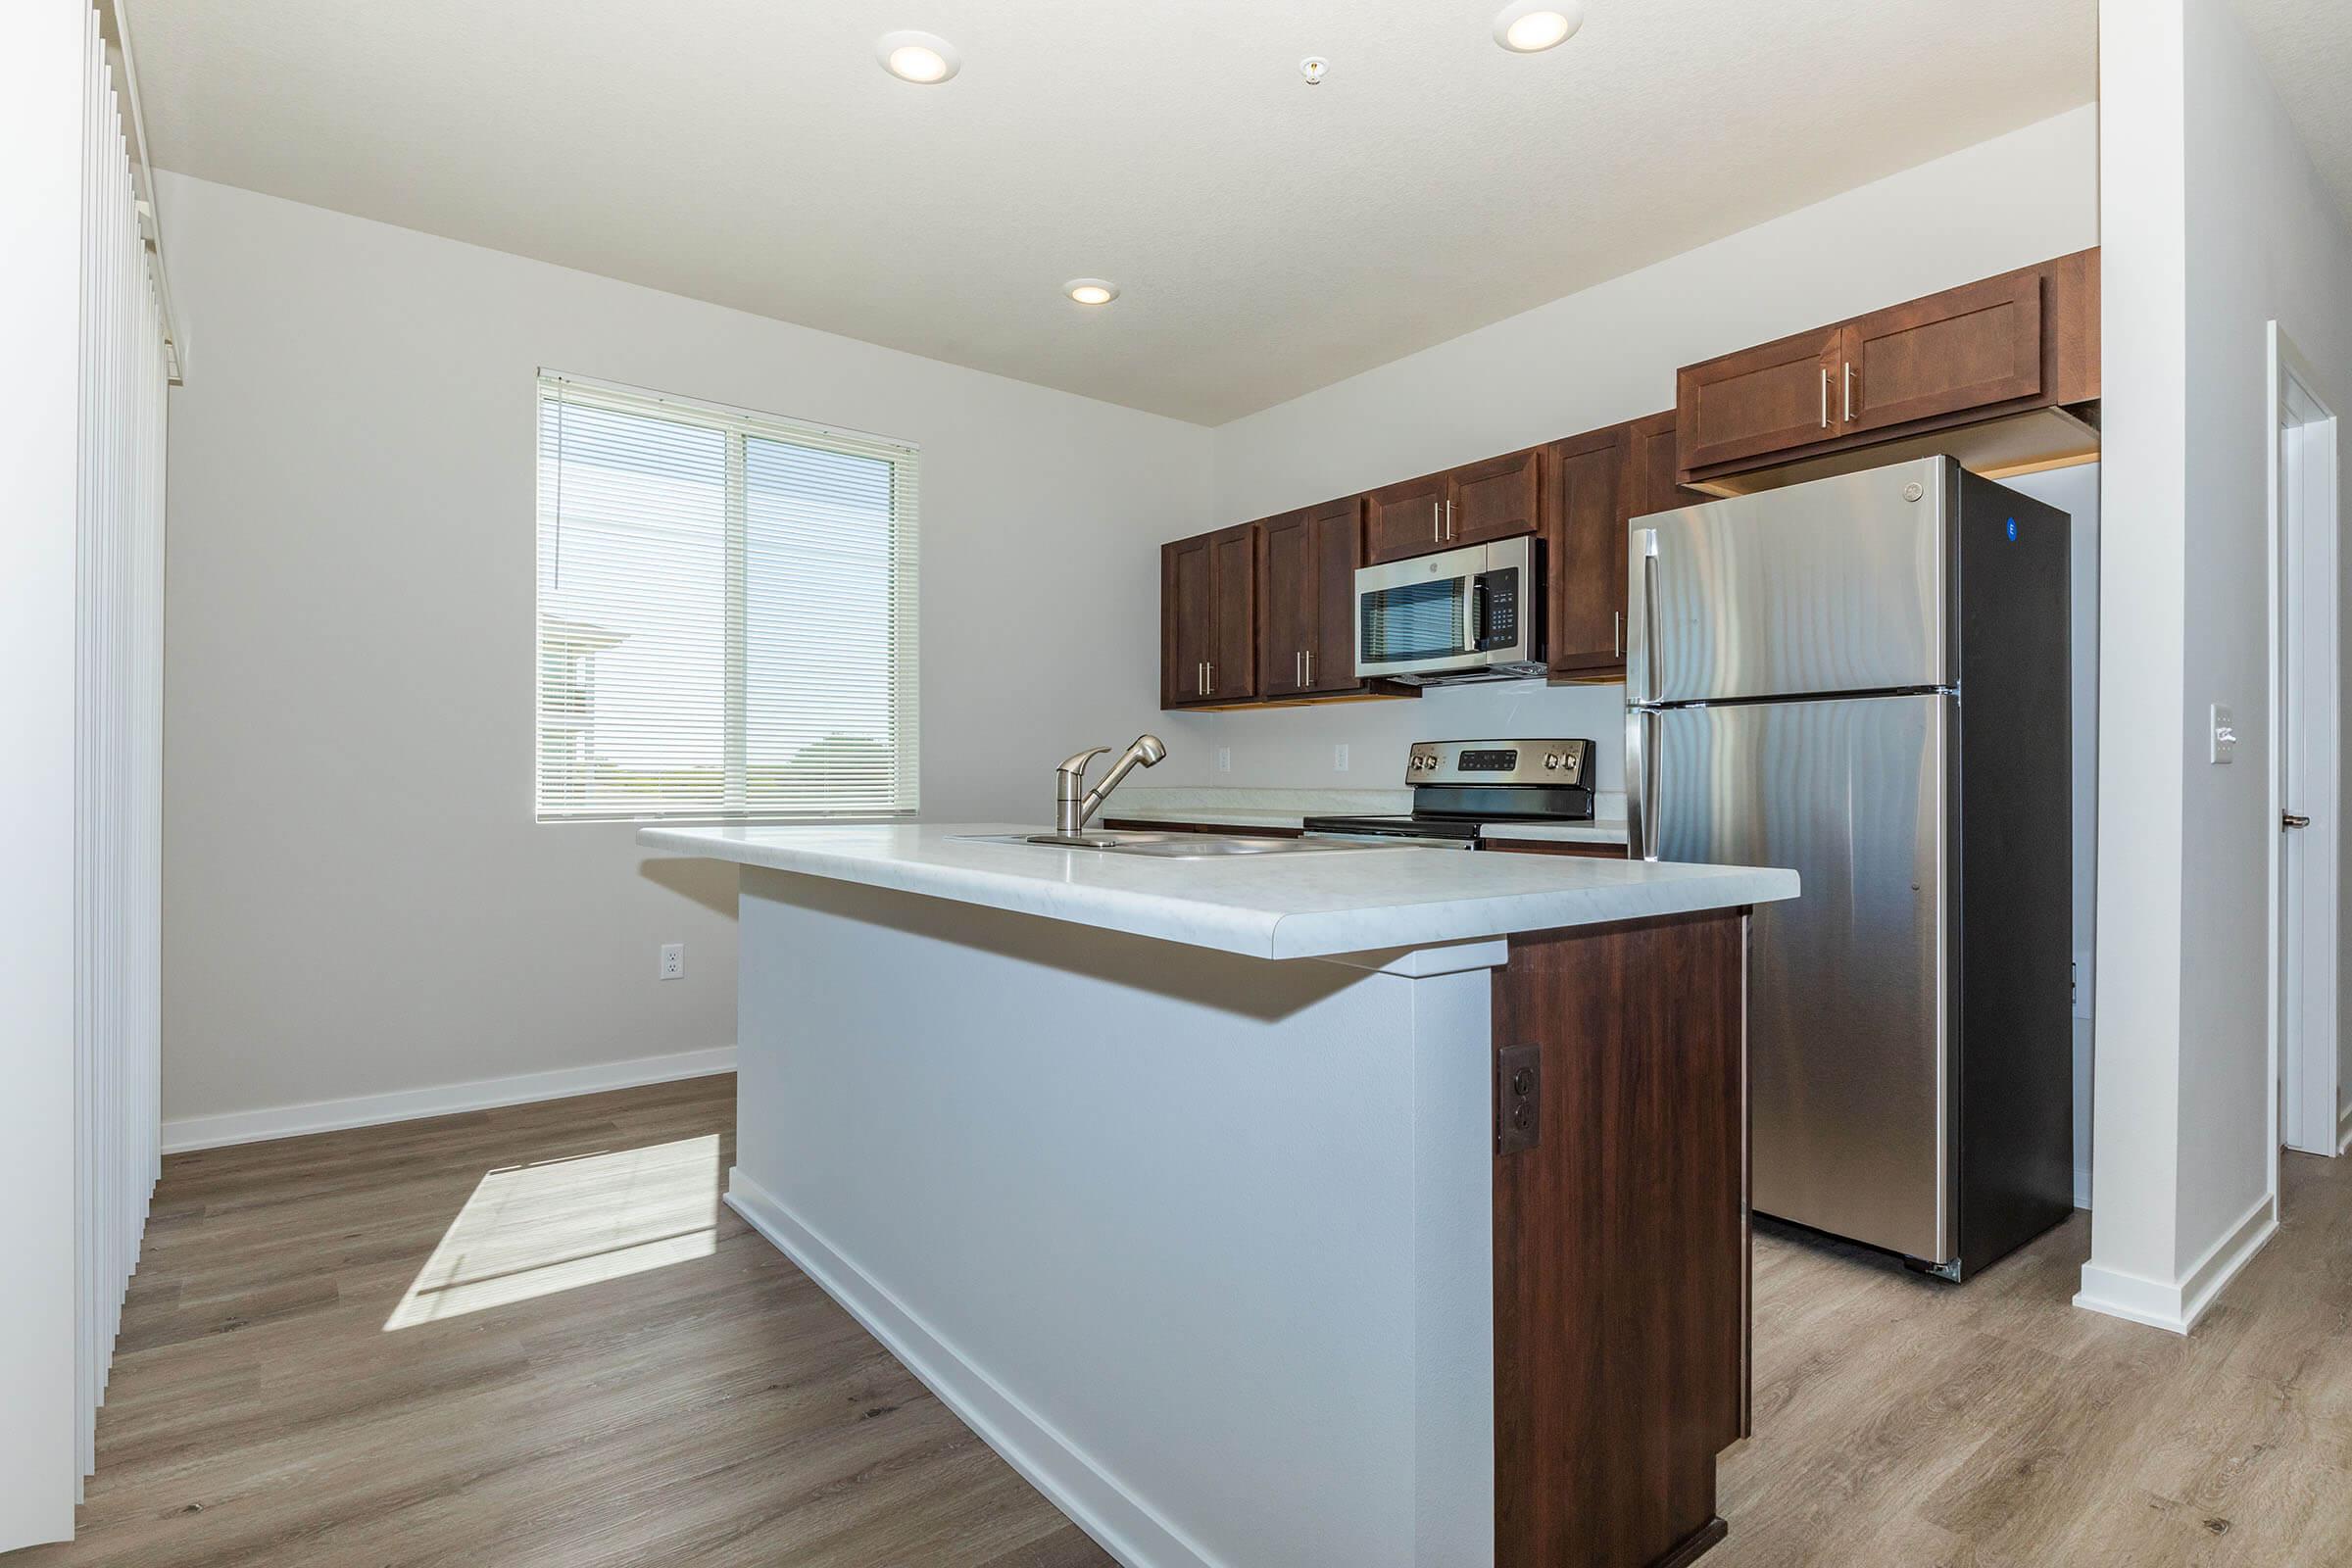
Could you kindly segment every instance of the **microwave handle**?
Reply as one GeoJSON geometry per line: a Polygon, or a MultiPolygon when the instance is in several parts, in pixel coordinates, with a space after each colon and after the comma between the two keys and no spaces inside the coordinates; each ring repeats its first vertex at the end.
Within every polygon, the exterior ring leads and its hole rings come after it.
{"type": "Polygon", "coordinates": [[[1484,572],[1472,572],[1468,577],[1469,591],[1458,600],[1461,609],[1460,651],[1465,654],[1477,653],[1485,639],[1487,591],[1484,572]]]}

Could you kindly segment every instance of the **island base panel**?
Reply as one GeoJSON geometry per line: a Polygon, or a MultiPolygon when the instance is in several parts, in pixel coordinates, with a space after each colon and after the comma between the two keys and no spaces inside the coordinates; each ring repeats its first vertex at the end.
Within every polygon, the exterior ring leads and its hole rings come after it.
{"type": "Polygon", "coordinates": [[[1592,1568],[1659,1568],[1692,1561],[1726,1534],[1715,1510],[1715,1455],[1741,1435],[1746,1416],[1748,1274],[1744,1043],[1745,911],[1724,911],[1512,937],[1507,966],[1494,973],[1497,1105],[1515,1090],[1504,1068],[1537,1053],[1537,1142],[1495,1158],[1494,1186],[1496,1568],[1575,1563],[1592,1568]]]}

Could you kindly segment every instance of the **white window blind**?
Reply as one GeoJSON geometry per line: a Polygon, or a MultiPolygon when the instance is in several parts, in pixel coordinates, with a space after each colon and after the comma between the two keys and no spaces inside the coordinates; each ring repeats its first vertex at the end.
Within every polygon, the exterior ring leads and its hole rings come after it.
{"type": "Polygon", "coordinates": [[[540,820],[664,818],[747,819],[903,812],[917,807],[917,450],[909,444],[543,371],[538,384],[537,813],[540,820]]]}

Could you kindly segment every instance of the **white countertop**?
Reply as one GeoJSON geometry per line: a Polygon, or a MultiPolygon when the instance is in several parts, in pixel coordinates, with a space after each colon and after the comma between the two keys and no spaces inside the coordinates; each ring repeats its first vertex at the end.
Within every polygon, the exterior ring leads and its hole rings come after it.
{"type": "MultiPolygon", "coordinates": [[[[1412,807],[1411,790],[1308,791],[1232,786],[1155,787],[1129,784],[1102,807],[1102,820],[1176,822],[1214,826],[1299,829],[1307,815],[1404,815],[1412,807]]],[[[1589,821],[1544,823],[1515,821],[1481,824],[1480,832],[1494,839],[1626,845],[1628,836],[1623,794],[1603,791],[1596,798],[1594,818],[1589,821]]]]}
{"type": "Polygon", "coordinates": [[[1537,856],[1480,855],[1410,846],[1317,854],[1184,860],[968,840],[970,835],[1042,831],[1019,824],[906,824],[646,828],[637,837],[650,848],[956,901],[1264,958],[1292,958],[1426,946],[1522,932],[1619,921],[1786,900],[1800,892],[1794,871],[1537,856]]]}

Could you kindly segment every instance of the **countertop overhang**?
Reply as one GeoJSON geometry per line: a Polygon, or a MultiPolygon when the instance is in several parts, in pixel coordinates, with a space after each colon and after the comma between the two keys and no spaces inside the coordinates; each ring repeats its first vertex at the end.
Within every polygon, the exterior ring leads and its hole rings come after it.
{"type": "Polygon", "coordinates": [[[647,848],[958,902],[1267,959],[1309,958],[1470,941],[1531,931],[1634,920],[1780,901],[1799,896],[1799,878],[1792,870],[1553,857],[1470,854],[1411,846],[1348,853],[1194,860],[1159,859],[1030,845],[973,842],[969,836],[1043,831],[1027,824],[876,824],[646,827],[637,838],[647,848]]]}

